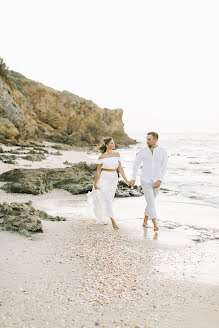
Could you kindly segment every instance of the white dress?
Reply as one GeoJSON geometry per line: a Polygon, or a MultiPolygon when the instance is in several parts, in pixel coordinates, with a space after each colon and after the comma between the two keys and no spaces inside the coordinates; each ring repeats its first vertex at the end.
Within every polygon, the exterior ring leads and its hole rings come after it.
{"type": "MultiPolygon", "coordinates": [[[[118,182],[118,176],[117,171],[101,171],[100,177],[97,185],[100,189],[95,190],[94,187],[92,191],[87,193],[88,199],[88,203],[92,205],[94,211],[95,217],[97,221],[103,223],[107,223],[110,218],[114,218],[113,210],[112,206],[112,202],[114,198],[118,182]]],[[[118,168],[119,164],[120,157],[110,157],[106,158],[97,160],[97,164],[102,164],[102,168],[109,169],[114,169],[114,170],[118,168]]]]}

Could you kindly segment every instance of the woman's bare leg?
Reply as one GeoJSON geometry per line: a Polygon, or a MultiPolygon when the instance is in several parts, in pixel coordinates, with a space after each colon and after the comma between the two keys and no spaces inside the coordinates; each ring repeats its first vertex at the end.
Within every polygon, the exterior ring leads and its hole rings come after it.
{"type": "Polygon", "coordinates": [[[115,230],[118,230],[119,228],[114,219],[112,218],[110,218],[112,222],[112,225],[115,230]]]}

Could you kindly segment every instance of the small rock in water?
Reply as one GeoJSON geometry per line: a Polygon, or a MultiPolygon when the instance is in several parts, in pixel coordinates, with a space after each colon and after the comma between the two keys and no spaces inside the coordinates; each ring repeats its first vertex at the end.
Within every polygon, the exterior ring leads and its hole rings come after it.
{"type": "Polygon", "coordinates": [[[129,194],[132,196],[138,197],[142,196],[142,193],[136,190],[133,190],[129,191],[129,194]]]}
{"type": "Polygon", "coordinates": [[[120,198],[121,197],[130,197],[131,196],[129,192],[130,191],[127,191],[117,190],[115,196],[116,197],[120,198]]]}

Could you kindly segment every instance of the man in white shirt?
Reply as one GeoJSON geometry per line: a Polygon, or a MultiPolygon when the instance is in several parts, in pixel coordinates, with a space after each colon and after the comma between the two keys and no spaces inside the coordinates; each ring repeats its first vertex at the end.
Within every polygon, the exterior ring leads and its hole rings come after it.
{"type": "Polygon", "coordinates": [[[157,225],[157,217],[155,207],[155,199],[159,191],[160,186],[164,178],[166,172],[168,156],[166,150],[158,145],[157,142],[159,137],[156,132],[149,132],[147,135],[147,146],[141,149],[136,156],[135,163],[134,161],[132,176],[131,185],[134,186],[139,166],[143,162],[141,173],[141,183],[144,193],[145,198],[147,203],[145,210],[145,214],[143,224],[144,227],[148,227],[148,219],[151,219],[154,225],[154,231],[158,231],[159,229],[157,225]]]}

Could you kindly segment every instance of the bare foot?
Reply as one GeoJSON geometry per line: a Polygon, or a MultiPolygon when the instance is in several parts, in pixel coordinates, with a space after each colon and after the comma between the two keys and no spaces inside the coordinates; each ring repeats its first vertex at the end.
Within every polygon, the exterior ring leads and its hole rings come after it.
{"type": "Polygon", "coordinates": [[[119,228],[114,219],[111,218],[113,228],[116,230],[119,230],[119,228]]]}
{"type": "Polygon", "coordinates": [[[143,223],[143,227],[147,228],[150,226],[146,223],[148,222],[148,217],[146,216],[145,215],[143,223]]]}

